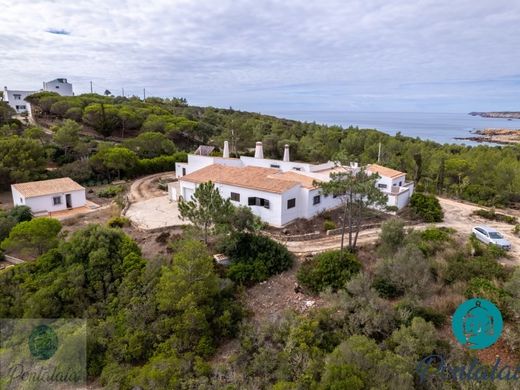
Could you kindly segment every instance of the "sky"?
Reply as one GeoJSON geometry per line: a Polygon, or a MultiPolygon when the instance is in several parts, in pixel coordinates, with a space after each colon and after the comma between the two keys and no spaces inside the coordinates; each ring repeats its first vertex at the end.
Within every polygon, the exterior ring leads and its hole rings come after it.
{"type": "Polygon", "coordinates": [[[141,95],[145,87],[147,96],[186,97],[190,104],[266,112],[330,110],[335,111],[456,112],[507,110],[520,110],[520,0],[322,0],[318,1],[220,0],[30,0],[0,0],[0,83],[14,89],[39,89],[44,81],[62,77],[72,81],[75,94],[89,92],[91,80],[95,92],[102,93],[107,89],[114,94],[141,95]]]}

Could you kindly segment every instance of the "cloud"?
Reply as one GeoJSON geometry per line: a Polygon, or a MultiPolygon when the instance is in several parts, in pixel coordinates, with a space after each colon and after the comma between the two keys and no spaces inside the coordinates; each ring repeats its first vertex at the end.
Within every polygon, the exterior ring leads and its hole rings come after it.
{"type": "Polygon", "coordinates": [[[68,35],[72,34],[70,32],[63,29],[56,29],[50,28],[52,29],[48,29],[45,31],[52,34],[61,35],[68,35]]]}
{"type": "Polygon", "coordinates": [[[342,109],[346,107],[370,111],[394,109],[402,111],[434,109],[452,111],[454,107],[465,111],[510,108],[516,103],[520,89],[517,76],[520,53],[517,49],[520,32],[520,3],[503,0],[477,2],[470,0],[425,0],[420,2],[372,0],[323,0],[319,2],[297,1],[255,0],[152,0],[145,2],[134,0],[52,0],[38,0],[23,4],[0,0],[0,35],[2,83],[19,88],[34,88],[44,80],[65,77],[74,83],[75,92],[87,92],[92,79],[96,91],[102,92],[106,89],[141,95],[144,87],[150,95],[187,97],[191,103],[265,111],[298,107],[302,109],[342,109]]]}

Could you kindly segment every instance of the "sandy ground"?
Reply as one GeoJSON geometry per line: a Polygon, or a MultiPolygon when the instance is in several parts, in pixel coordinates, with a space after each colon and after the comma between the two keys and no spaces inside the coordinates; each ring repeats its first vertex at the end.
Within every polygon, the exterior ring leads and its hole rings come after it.
{"type": "MultiPolygon", "coordinates": [[[[471,215],[473,211],[482,208],[478,206],[443,198],[439,198],[440,203],[444,211],[445,216],[443,223],[435,224],[422,224],[413,226],[414,229],[423,229],[431,225],[449,227],[453,228],[463,235],[470,235],[473,227],[477,225],[485,225],[496,228],[512,243],[512,249],[509,253],[509,259],[504,259],[503,263],[509,265],[520,265],[520,237],[514,236],[512,233],[513,226],[508,224],[494,221],[490,221],[477,216],[471,215]]],[[[291,252],[302,255],[316,253],[340,247],[341,236],[338,235],[321,238],[316,240],[283,242],[291,252]]],[[[371,229],[360,232],[358,242],[360,244],[377,241],[380,229],[371,229]]],[[[505,213],[501,209],[500,213],[505,213]]]]}
{"type": "Polygon", "coordinates": [[[132,184],[129,191],[129,201],[133,203],[149,199],[155,197],[163,196],[167,193],[159,188],[158,189],[157,183],[160,179],[171,180],[176,177],[174,171],[169,172],[164,172],[151,175],[135,180],[132,184]]]}
{"type": "Polygon", "coordinates": [[[189,222],[181,220],[180,217],[177,202],[169,200],[168,196],[161,196],[133,203],[128,209],[125,215],[134,223],[137,228],[145,230],[156,229],[164,227],[179,226],[188,224],[189,222]]]}
{"type": "Polygon", "coordinates": [[[175,172],[165,172],[148,176],[137,180],[131,185],[128,197],[131,204],[125,214],[133,223],[139,229],[146,230],[186,225],[188,223],[181,220],[176,201],[171,201],[168,199],[167,192],[158,188],[158,180],[172,181],[175,177],[175,172]]]}

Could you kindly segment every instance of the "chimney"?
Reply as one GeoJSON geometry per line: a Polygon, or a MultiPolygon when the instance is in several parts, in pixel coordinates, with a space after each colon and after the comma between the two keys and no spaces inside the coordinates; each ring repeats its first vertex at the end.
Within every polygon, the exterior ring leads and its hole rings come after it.
{"type": "Polygon", "coordinates": [[[224,141],[223,156],[223,158],[229,158],[229,145],[228,141],[224,141]]]}
{"type": "Polygon", "coordinates": [[[283,161],[288,162],[290,161],[290,154],[289,145],[287,144],[285,144],[284,148],[283,161]]]}
{"type": "Polygon", "coordinates": [[[263,159],[263,149],[262,142],[256,142],[255,153],[254,158],[261,159],[263,159]]]}

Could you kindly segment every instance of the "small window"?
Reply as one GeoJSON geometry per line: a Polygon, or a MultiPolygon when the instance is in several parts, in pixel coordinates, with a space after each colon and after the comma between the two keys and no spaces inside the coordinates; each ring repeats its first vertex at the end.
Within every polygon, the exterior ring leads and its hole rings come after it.
{"type": "Polygon", "coordinates": [[[53,197],[53,204],[56,205],[60,205],[61,203],[61,196],[55,196],[57,197],[53,197]]]}
{"type": "Polygon", "coordinates": [[[15,100],[21,100],[21,95],[19,94],[14,94],[13,96],[15,100]]]}
{"type": "Polygon", "coordinates": [[[261,198],[253,197],[249,197],[248,200],[248,205],[251,206],[260,206],[265,208],[268,209],[270,208],[270,204],[269,200],[261,198]]]}
{"type": "Polygon", "coordinates": [[[383,189],[387,188],[387,184],[378,184],[378,188],[383,189]]]}
{"type": "Polygon", "coordinates": [[[296,203],[296,199],[294,198],[287,200],[287,208],[290,209],[295,207],[296,203]]]}
{"type": "Polygon", "coordinates": [[[400,181],[399,184],[399,186],[402,186],[402,181],[400,181]]]}
{"type": "Polygon", "coordinates": [[[313,205],[317,205],[317,204],[321,203],[321,196],[319,195],[317,195],[313,197],[313,205]]]}
{"type": "Polygon", "coordinates": [[[20,203],[24,204],[23,203],[23,198],[20,197],[20,203]]]}
{"type": "Polygon", "coordinates": [[[230,197],[231,200],[233,201],[240,202],[240,195],[239,193],[231,192],[230,197]]]}
{"type": "Polygon", "coordinates": [[[270,164],[270,167],[273,168],[280,168],[280,165],[276,164],[270,164]]]}
{"type": "Polygon", "coordinates": [[[300,171],[303,169],[299,167],[293,167],[293,170],[300,171]]]}
{"type": "Polygon", "coordinates": [[[57,89],[61,88],[59,86],[55,86],[56,90],[57,89]]]}

